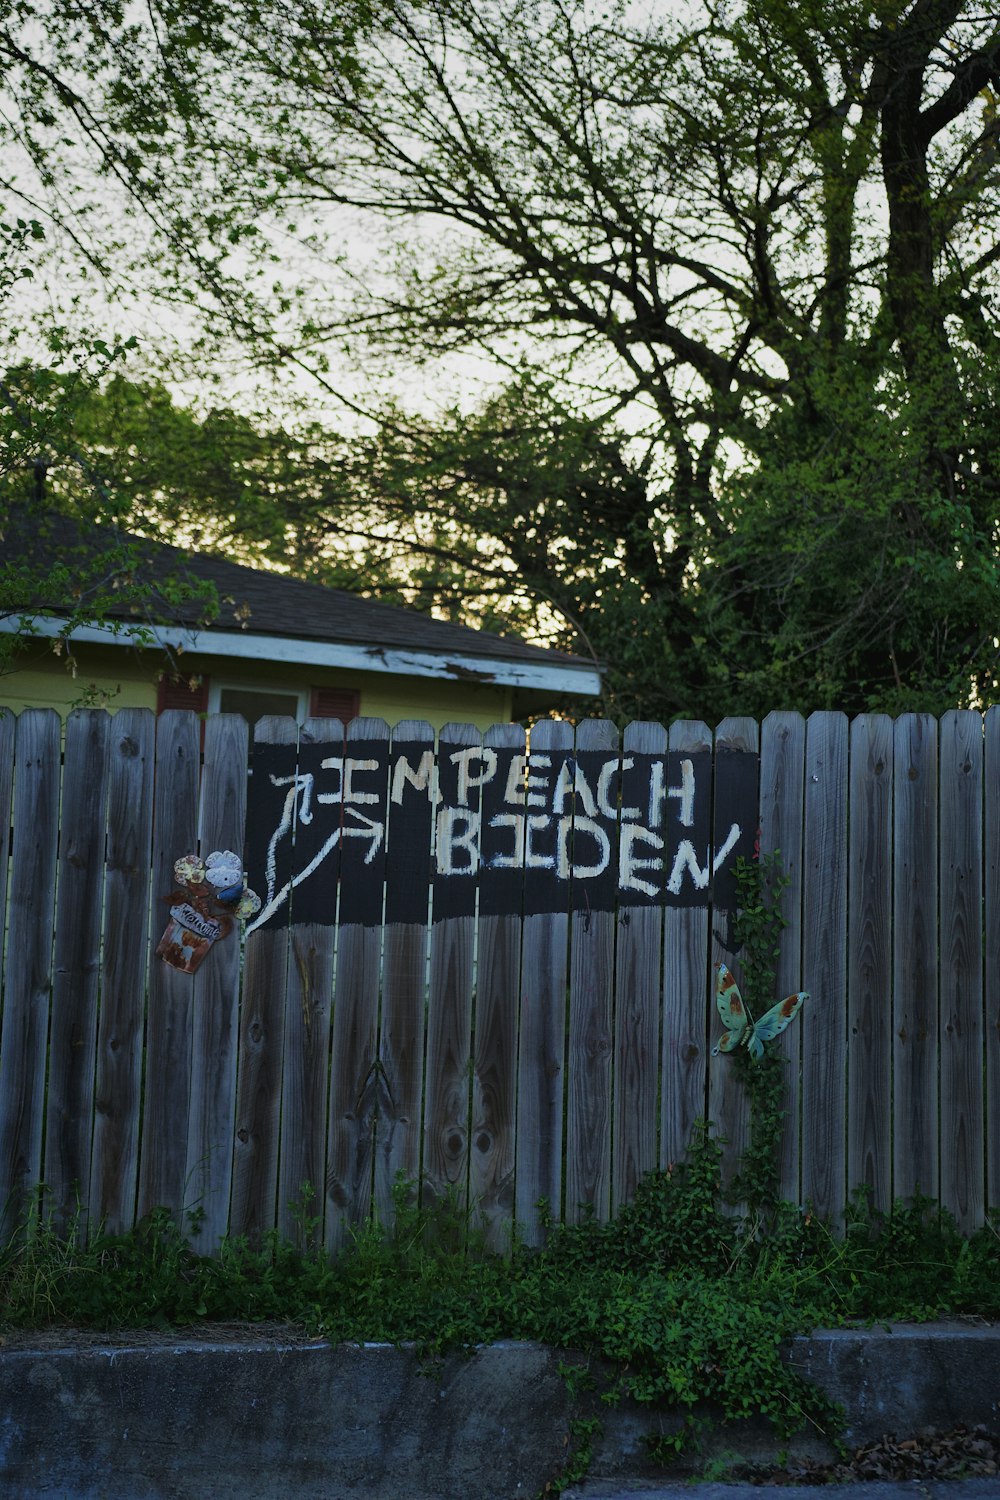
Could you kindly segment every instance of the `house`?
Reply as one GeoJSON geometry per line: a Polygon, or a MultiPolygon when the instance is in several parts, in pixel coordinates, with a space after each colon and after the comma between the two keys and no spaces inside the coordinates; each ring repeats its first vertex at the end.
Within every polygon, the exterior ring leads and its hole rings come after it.
{"type": "MultiPolygon", "coordinates": [[[[344,591],[130,537],[142,554],[142,578],[152,584],[156,602],[142,623],[123,611],[115,623],[81,625],[70,633],[74,674],[56,652],[67,618],[64,600],[39,600],[45,611],[34,616],[34,635],[0,684],[0,704],[13,709],[52,706],[64,714],[81,701],[110,707],[191,708],[199,712],[238,712],[252,724],[264,714],[350,718],[361,715],[385,718],[391,725],[403,719],[426,719],[436,728],[452,720],[482,727],[539,714],[570,699],[586,700],[601,691],[599,669],[588,659],[439,620],[410,609],[383,604],[344,591]],[[216,587],[219,612],[206,624],[197,603],[172,604],[158,590],[168,576],[216,587]]],[[[119,538],[95,527],[85,531],[49,512],[43,540],[25,513],[6,517],[0,551],[2,563],[27,554],[36,568],[85,553],[89,559],[104,555],[119,538]]],[[[0,622],[0,629],[16,630],[19,617],[16,610],[0,622]]]]}

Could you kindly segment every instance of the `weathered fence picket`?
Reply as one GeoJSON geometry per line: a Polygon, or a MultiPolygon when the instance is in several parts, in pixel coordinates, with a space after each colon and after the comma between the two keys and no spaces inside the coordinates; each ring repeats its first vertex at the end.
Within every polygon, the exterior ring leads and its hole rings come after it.
{"type": "MultiPolygon", "coordinates": [[[[710,1040],[709,993],[714,987],[710,974],[709,911],[708,905],[682,905],[665,907],[662,1022],[660,1166],[666,1168],[683,1157],[697,1121],[707,1119],[707,1083],[710,1040]]],[[[696,765],[711,765],[712,732],[700,721],[681,721],[669,727],[667,783],[680,791],[679,828],[693,851],[706,849],[709,841],[709,808],[694,800],[684,803],[686,765],[694,779],[696,765]]]]}
{"type": "MultiPolygon", "coordinates": [[[[802,893],[805,726],[800,714],[776,711],[766,717],[761,729],[760,849],[762,856],[775,856],[781,869],[777,877],[789,883],[779,896],[771,880],[771,898],[777,901],[784,924],[776,966],[776,991],[779,999],[802,990],[802,893]]],[[[787,1029],[776,1042],[785,1061],[785,1097],[788,1125],[783,1134],[780,1169],[780,1191],[785,1200],[799,1201],[800,1181],[802,1027],[797,1024],[787,1029]]]]}
{"type": "Polygon", "coordinates": [[[453,1200],[461,1207],[467,1203],[472,1001],[474,980],[478,854],[475,836],[479,818],[482,775],[481,734],[470,726],[450,724],[441,731],[437,767],[437,813],[435,823],[436,872],[434,877],[426,1052],[423,1189],[427,1202],[437,1204],[453,1200]]]}
{"type": "Polygon", "coordinates": [[[94,1104],[94,1129],[89,1200],[91,1224],[104,1224],[111,1233],[122,1232],[134,1223],[138,1177],[142,1063],[148,946],[153,806],[154,722],[151,714],[138,710],[121,710],[112,721],[109,767],[104,922],[94,1104]]]}
{"type": "Polygon", "coordinates": [[[663,925],[663,906],[642,901],[660,891],[664,881],[662,850],[667,798],[666,789],[652,778],[652,766],[666,764],[667,734],[660,725],[634,722],[624,732],[621,789],[621,806],[636,815],[628,821],[623,810],[619,838],[628,841],[619,860],[618,919],[615,987],[613,1157],[613,1210],[630,1201],[641,1178],[657,1166],[657,1066],[660,1038],[661,957],[663,925]]]}
{"type": "Polygon", "coordinates": [[[10,868],[2,1027],[0,1031],[0,1233],[9,1233],[30,1210],[32,1197],[41,1179],[44,1097],[52,972],[53,927],[60,785],[60,722],[53,710],[28,710],[19,717],[15,741],[15,772],[12,852],[10,868]]]}
{"type": "Polygon", "coordinates": [[[893,1044],[893,1099],[896,1124],[893,1140],[893,1196],[908,1198],[919,1192],[936,1198],[939,1188],[938,1095],[938,723],[929,715],[908,713],[894,723],[893,1044]]]}
{"type": "Polygon", "coordinates": [[[718,963],[742,972],[734,928],[736,858],[778,852],[783,919],[774,998],[805,988],[811,999],[778,1044],[788,1063],[782,1191],[836,1222],[852,1189],[867,1188],[880,1208],[920,1191],[939,1198],[966,1230],[982,1223],[1000,1185],[1000,709],[899,717],[780,713],[718,726],[581,723],[447,727],[437,738],[423,722],[261,720],[249,756],[245,723],[231,716],[80,711],[64,727],[50,711],[0,714],[0,899],[4,936],[0,1025],[0,1185],[8,1233],[31,1211],[42,1183],[55,1224],[124,1229],[159,1206],[188,1226],[196,1249],[212,1253],[226,1232],[258,1237],[273,1227],[337,1250],[372,1213],[389,1225],[398,1175],[428,1204],[466,1205],[494,1248],[542,1237],[541,1198],[558,1217],[607,1216],[631,1198],[643,1173],[679,1160],[700,1117],[726,1135],[725,1172],[736,1170],[748,1122],[729,1056],[710,1057],[722,1028],[713,998],[718,963]],[[264,906],[245,931],[220,937],[193,975],[156,956],[179,855],[216,848],[240,852],[264,906]]]}
{"type": "Polygon", "coordinates": [[[848,722],[843,714],[824,712],[811,716],[806,731],[803,883],[803,977],[812,1000],[802,1013],[802,1196],[822,1216],[838,1217],[845,1203],[846,1183],[847,926],[848,750],[848,722]]]}
{"type": "MultiPolygon", "coordinates": [[[[177,1215],[194,1203],[187,1194],[188,1132],[191,1092],[193,997],[191,977],[165,964],[151,961],[148,979],[144,1091],[139,1180],[139,1216],[163,1205],[177,1215]]],[[[172,867],[179,855],[196,850],[199,783],[199,722],[187,711],[169,710],[159,720],[156,745],[152,866],[153,912],[149,946],[155,951],[169,915],[164,898],[177,886],[172,867]]]]}
{"type": "Polygon", "coordinates": [[[522,918],[520,899],[524,860],[523,840],[517,837],[516,815],[509,812],[504,795],[526,753],[526,735],[520,725],[494,725],[483,737],[483,750],[497,755],[497,773],[481,788],[481,830],[478,938],[472,1079],[469,1194],[478,1225],[492,1249],[508,1249],[514,1209],[513,1196],[516,1143],[515,1131],[518,1005],[522,918]]]}
{"type": "Polygon", "coordinates": [[[941,840],[940,851],[939,961],[940,965],[940,1109],[942,1122],[940,1199],[965,1231],[981,1223],[985,1211],[983,1089],[982,942],[982,787],[983,729],[981,716],[971,711],[952,711],[942,718],[939,755],[941,840]]]}
{"type": "Polygon", "coordinates": [[[54,1226],[65,1234],[78,1213],[87,1216],[89,1195],[104,869],[105,818],[107,791],[107,756],[110,722],[105,714],[86,709],[72,714],[67,724],[64,763],[64,793],[61,813],[54,960],[49,1043],[49,1065],[43,1174],[54,1226]]]}
{"type": "Polygon", "coordinates": [[[537,810],[548,788],[556,788],[572,778],[573,730],[567,722],[544,721],[534,729],[523,794],[525,854],[524,911],[520,996],[515,1217],[528,1245],[540,1241],[542,1216],[539,1206],[543,1199],[556,1217],[562,1212],[562,1134],[565,1081],[565,1050],[568,928],[569,918],[567,882],[556,874],[560,847],[550,848],[553,821],[537,810]]]}
{"type": "MultiPolygon", "coordinates": [[[[238,1048],[236,1113],[230,1231],[256,1239],[276,1222],[284,1020],[291,927],[286,923],[273,926],[262,925],[247,934],[238,1048]]],[[[265,899],[288,886],[288,913],[294,917],[296,894],[292,886],[292,845],[301,798],[297,778],[297,730],[290,720],[265,717],[254,728],[253,776],[263,782],[276,779],[284,836],[279,839],[269,826],[248,820],[247,857],[251,867],[266,871],[266,882],[258,893],[265,899]]]]}
{"type": "MultiPolygon", "coordinates": [[[[323,865],[323,893],[318,910],[298,911],[305,920],[294,921],[290,927],[281,1049],[281,1106],[277,1188],[277,1225],[285,1237],[297,1242],[305,1238],[307,1221],[323,1220],[332,1001],[334,969],[339,850],[333,849],[323,865]]],[[[310,719],[302,726],[300,745],[322,745],[330,756],[339,757],[344,754],[344,726],[336,719],[310,719]]],[[[296,841],[306,831],[293,828],[296,841]]],[[[296,896],[292,894],[292,911],[296,911],[296,896]]],[[[311,1242],[321,1237],[312,1233],[311,1242]]]]}
{"type": "Polygon", "coordinates": [[[429,896],[432,840],[434,740],[433,728],[425,721],[402,721],[395,729],[392,739],[393,772],[390,784],[381,1021],[379,1040],[380,1113],[375,1165],[374,1200],[381,1223],[390,1226],[393,1221],[396,1182],[418,1184],[421,1168],[421,1123],[425,1046],[425,1003],[429,949],[429,896]]]}
{"type": "Polygon", "coordinates": [[[567,1128],[565,1214],[567,1222],[575,1222],[589,1210],[600,1220],[607,1220],[611,1205],[611,1141],[612,1075],[615,975],[615,902],[618,837],[617,821],[602,816],[590,789],[599,785],[601,764],[618,754],[619,733],[611,722],[593,720],[578,725],[572,778],[567,778],[566,796],[557,809],[573,819],[571,835],[574,865],[585,868],[594,862],[599,833],[608,839],[607,868],[594,878],[570,877],[571,931],[567,1073],[567,1128]]]}
{"type": "Polygon", "coordinates": [[[884,715],[857,717],[850,729],[850,797],[848,957],[848,1115],[853,1125],[848,1137],[847,1173],[850,1184],[869,1187],[873,1204],[884,1212],[891,1204],[891,1009],[886,1000],[891,993],[892,722],[884,715]]]}
{"type": "MultiPolygon", "coordinates": [[[[712,870],[710,878],[714,895],[724,891],[724,904],[714,903],[711,937],[712,975],[724,963],[739,981],[742,977],[740,958],[731,929],[731,918],[736,902],[736,883],[729,871],[738,855],[751,856],[759,825],[759,728],[755,721],[743,717],[724,720],[715,733],[713,827],[710,845],[712,870]],[[755,808],[749,829],[744,808],[755,808]],[[733,828],[741,829],[742,843],[733,839],[733,828]],[[745,839],[749,832],[750,848],[745,839]]],[[[723,1173],[728,1177],[735,1173],[741,1153],[749,1142],[749,1115],[745,1093],[733,1081],[730,1060],[722,1054],[712,1058],[709,1050],[709,1118],[716,1122],[723,1141],[723,1173]]],[[[717,1014],[710,1015],[709,1049],[714,1045],[722,1029],[717,1014]]]]}
{"type": "Polygon", "coordinates": [[[326,1243],[331,1250],[341,1249],[351,1229],[367,1220],[372,1202],[376,1126],[382,1089],[378,1063],[378,1025],[386,820],[372,809],[385,808],[389,767],[389,727],[381,720],[355,719],[348,727],[338,790],[342,798],[340,889],[326,1180],[328,1201],[334,1211],[327,1219],[326,1243]],[[346,821],[354,808],[355,826],[346,821]]]}
{"type": "Polygon", "coordinates": [[[986,1118],[991,1127],[986,1134],[986,1204],[992,1206],[1000,1204],[1000,1025],[1000,708],[991,707],[985,715],[984,767],[984,1009],[986,1072],[986,1118]]]}
{"type": "MultiPolygon", "coordinates": [[[[232,1179],[232,1148],[235,1105],[240,951],[238,941],[223,942],[217,953],[192,976],[192,1058],[185,1186],[186,1204],[197,1210],[191,1243],[203,1254],[213,1251],[227,1230],[232,1179]]],[[[204,853],[230,850],[242,855],[246,806],[247,723],[238,715],[215,715],[206,723],[199,814],[199,845],[204,853]]]]}

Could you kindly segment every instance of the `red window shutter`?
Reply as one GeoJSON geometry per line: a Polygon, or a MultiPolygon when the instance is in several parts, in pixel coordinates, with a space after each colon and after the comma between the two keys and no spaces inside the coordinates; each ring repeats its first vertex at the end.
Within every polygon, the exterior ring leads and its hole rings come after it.
{"type": "Polygon", "coordinates": [[[360,701],[360,693],[352,689],[333,687],[316,687],[311,690],[310,701],[310,716],[321,718],[337,718],[345,725],[359,715],[360,701]]]}
{"type": "Polygon", "coordinates": [[[157,711],[158,715],[169,709],[187,709],[199,714],[208,713],[209,678],[205,677],[164,677],[158,682],[157,711]]]}

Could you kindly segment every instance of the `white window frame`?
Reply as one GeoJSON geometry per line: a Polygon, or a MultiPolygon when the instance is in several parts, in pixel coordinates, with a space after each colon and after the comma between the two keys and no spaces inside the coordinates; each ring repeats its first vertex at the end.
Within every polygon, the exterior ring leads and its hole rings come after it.
{"type": "Polygon", "coordinates": [[[296,700],[296,707],[294,717],[297,723],[302,724],[308,715],[308,690],[295,688],[286,682],[274,681],[256,681],[252,683],[229,680],[220,680],[210,677],[208,699],[208,712],[214,714],[222,711],[220,705],[222,692],[228,690],[249,693],[277,693],[287,697],[294,696],[296,700]]]}

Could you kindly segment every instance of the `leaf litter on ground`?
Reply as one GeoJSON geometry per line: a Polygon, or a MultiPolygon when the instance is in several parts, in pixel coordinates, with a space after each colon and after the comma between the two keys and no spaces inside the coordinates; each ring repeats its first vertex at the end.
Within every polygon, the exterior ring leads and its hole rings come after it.
{"type": "Polygon", "coordinates": [[[1000,1476],[1000,1438],[981,1425],[967,1426],[960,1424],[944,1432],[928,1427],[915,1436],[900,1439],[891,1433],[858,1448],[850,1458],[824,1463],[809,1459],[778,1465],[746,1464],[735,1466],[728,1477],[753,1484],[782,1485],[818,1484],[866,1481],[950,1480],[1000,1476]]]}

